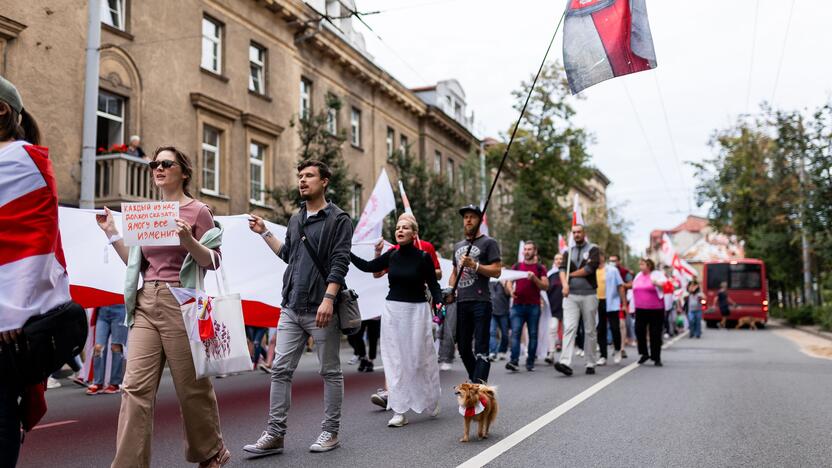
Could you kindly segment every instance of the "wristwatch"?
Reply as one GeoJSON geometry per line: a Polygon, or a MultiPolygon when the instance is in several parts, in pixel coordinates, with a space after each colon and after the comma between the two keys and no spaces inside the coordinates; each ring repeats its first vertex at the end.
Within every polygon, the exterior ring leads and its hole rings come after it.
{"type": "Polygon", "coordinates": [[[272,237],[273,234],[268,230],[260,234],[263,239],[268,239],[266,238],[272,237]]]}
{"type": "Polygon", "coordinates": [[[333,301],[333,303],[336,299],[336,296],[333,294],[329,293],[325,293],[324,296],[325,299],[329,299],[333,301]]]}

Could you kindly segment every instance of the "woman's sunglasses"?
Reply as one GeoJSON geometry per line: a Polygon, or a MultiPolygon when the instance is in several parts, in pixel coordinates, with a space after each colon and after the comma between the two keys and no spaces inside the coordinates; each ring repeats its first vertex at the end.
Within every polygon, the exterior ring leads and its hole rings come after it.
{"type": "Polygon", "coordinates": [[[153,170],[155,170],[161,166],[164,169],[169,169],[178,163],[174,161],[170,160],[163,160],[161,161],[155,160],[150,162],[149,163],[149,167],[153,170]]]}

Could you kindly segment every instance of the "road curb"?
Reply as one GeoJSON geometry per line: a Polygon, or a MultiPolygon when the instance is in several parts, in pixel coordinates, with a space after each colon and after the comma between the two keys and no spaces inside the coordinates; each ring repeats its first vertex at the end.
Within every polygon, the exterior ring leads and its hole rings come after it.
{"type": "Polygon", "coordinates": [[[795,326],[790,324],[786,321],[782,319],[776,318],[770,318],[769,320],[777,326],[794,329],[813,335],[817,337],[832,341],[832,333],[816,330],[810,327],[804,326],[795,326]]]}

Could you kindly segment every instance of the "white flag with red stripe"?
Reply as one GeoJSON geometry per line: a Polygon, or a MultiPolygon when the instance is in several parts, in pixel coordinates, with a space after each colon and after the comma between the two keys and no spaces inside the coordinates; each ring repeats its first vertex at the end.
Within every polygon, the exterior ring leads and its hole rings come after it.
{"type": "Polygon", "coordinates": [[[689,281],[697,276],[697,271],[687,262],[679,257],[667,233],[663,233],[660,249],[660,259],[662,263],[671,267],[673,276],[679,278],[683,286],[689,281]]]}
{"type": "Polygon", "coordinates": [[[59,230],[56,182],[46,148],[28,144],[22,141],[15,141],[0,150],[0,332],[20,328],[30,317],[42,314],[59,305],[70,301],[69,283],[59,230]]]}
{"type": "MultiPolygon", "coordinates": [[[[574,199],[573,205],[572,220],[571,226],[573,227],[577,225],[585,226],[580,207],[579,195],[575,194],[574,199]]],[[[575,246],[575,242],[572,234],[570,229],[568,245],[570,247],[575,246]]],[[[588,236],[585,235],[585,241],[589,242],[588,236]]]]}
{"type": "Polygon", "coordinates": [[[364,242],[375,241],[381,238],[384,218],[392,211],[396,209],[394,193],[385,169],[383,167],[370,198],[365,206],[358,223],[355,227],[352,240],[354,244],[364,242]]]}

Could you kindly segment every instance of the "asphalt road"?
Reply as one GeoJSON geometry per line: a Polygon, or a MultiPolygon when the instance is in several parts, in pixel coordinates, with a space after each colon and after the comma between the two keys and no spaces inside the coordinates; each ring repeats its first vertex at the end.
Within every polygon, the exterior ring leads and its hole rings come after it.
{"type": "MultiPolygon", "coordinates": [[[[625,369],[636,353],[619,365],[602,366],[594,377],[578,372],[570,379],[541,364],[537,372],[510,374],[500,362],[492,368],[492,383],[498,386],[501,409],[489,440],[458,443],[463,425],[450,387],[465,380],[460,364],[440,376],[443,388],[442,413],[436,420],[426,415],[409,415],[410,424],[402,428],[385,427],[390,415],[369,403],[368,395],[383,383],[383,373],[361,374],[345,364],[346,386],[341,437],[342,447],[325,454],[310,454],[307,449],[319,433],[322,416],[322,383],[315,370],[315,355],[306,354],[296,375],[284,455],[248,460],[240,448],[258,437],[264,426],[268,403],[268,375],[256,372],[215,381],[225,442],[232,451],[231,466],[353,467],[458,466],[492,446],[489,466],[649,467],[832,466],[832,360],[813,358],[801,352],[797,343],[771,327],[758,331],[727,331],[706,329],[702,340],[682,338],[664,351],[664,368],[648,365],[625,369]],[[523,427],[557,407],[563,414],[529,435],[523,427]],[[588,390],[593,394],[576,405],[574,397],[588,390]],[[616,380],[607,379],[617,371],[616,380]]],[[[119,396],[86,396],[80,388],[67,386],[48,392],[49,412],[40,427],[27,436],[18,466],[107,467],[114,453],[119,396]]],[[[180,414],[169,376],[164,376],[157,403],[153,444],[153,467],[185,467],[180,414]]],[[[583,359],[575,358],[575,368],[581,370],[583,359]]],[[[344,363],[351,353],[343,349],[344,363]]]]}

